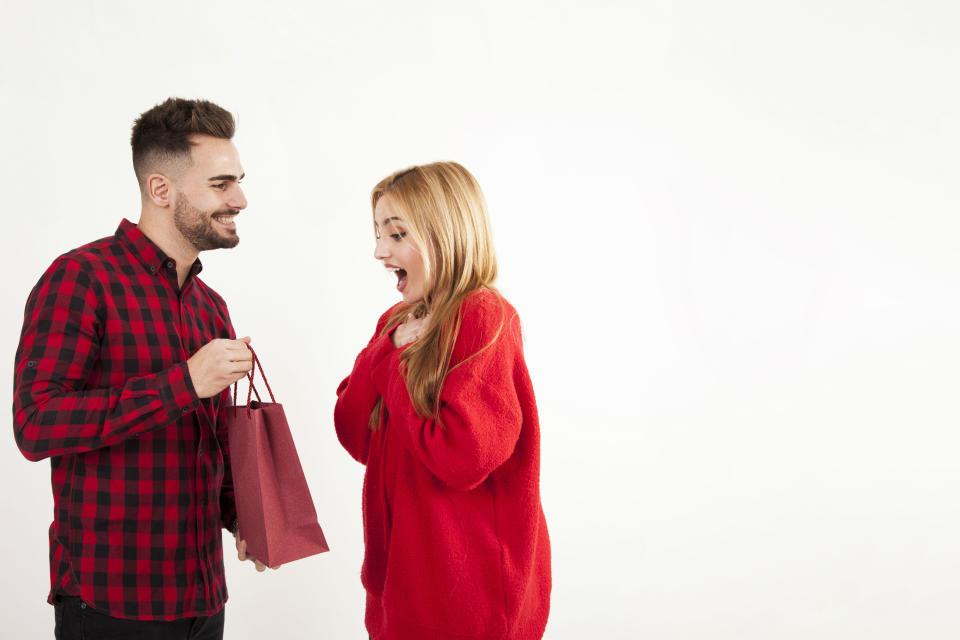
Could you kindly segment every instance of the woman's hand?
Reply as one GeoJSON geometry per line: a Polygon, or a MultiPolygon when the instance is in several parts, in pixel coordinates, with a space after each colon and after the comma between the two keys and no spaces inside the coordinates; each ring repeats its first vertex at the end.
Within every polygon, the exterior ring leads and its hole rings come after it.
{"type": "Polygon", "coordinates": [[[407,320],[396,328],[391,337],[394,346],[398,348],[403,346],[416,340],[427,327],[429,319],[429,314],[419,318],[412,318],[409,314],[407,320]]]}

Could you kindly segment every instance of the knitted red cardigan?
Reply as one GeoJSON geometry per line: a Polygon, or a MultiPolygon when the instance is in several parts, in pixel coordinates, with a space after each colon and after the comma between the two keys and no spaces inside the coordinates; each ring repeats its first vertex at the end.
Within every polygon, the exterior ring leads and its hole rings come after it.
{"type": "Polygon", "coordinates": [[[367,467],[362,495],[366,552],[360,578],[367,592],[366,627],[375,640],[541,639],[547,621],[551,586],[550,546],[539,494],[539,426],[533,390],[523,356],[519,320],[513,307],[495,292],[485,290],[471,293],[461,306],[461,326],[453,353],[454,365],[440,390],[438,419],[417,417],[400,372],[400,353],[388,335],[379,336],[390,312],[380,318],[375,336],[357,358],[352,373],[339,385],[335,416],[338,439],[350,454],[367,467]],[[368,429],[369,416],[378,397],[384,398],[386,420],[375,432],[368,429]]]}

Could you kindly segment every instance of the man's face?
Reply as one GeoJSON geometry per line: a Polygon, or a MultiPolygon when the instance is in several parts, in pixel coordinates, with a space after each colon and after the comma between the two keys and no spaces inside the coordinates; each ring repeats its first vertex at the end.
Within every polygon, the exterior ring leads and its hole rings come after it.
{"type": "Polygon", "coordinates": [[[234,219],[247,204],[239,182],[244,175],[236,148],[231,141],[198,134],[192,138],[194,144],[191,151],[192,165],[186,169],[176,182],[177,190],[174,200],[174,223],[180,234],[199,251],[237,246],[239,240],[234,219]]]}

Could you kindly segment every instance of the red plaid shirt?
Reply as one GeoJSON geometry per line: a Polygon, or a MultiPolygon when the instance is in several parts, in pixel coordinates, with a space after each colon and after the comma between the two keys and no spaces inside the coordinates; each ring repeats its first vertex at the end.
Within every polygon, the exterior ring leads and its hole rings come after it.
{"type": "Polygon", "coordinates": [[[214,614],[227,599],[221,547],[221,526],[233,526],[235,513],[225,426],[217,409],[229,400],[227,390],[215,398],[198,400],[185,360],[213,338],[235,338],[224,300],[196,276],[202,265],[196,260],[181,290],[174,263],[131,222],[123,220],[116,234],[61,255],[43,275],[29,296],[14,369],[14,435],[22,453],[30,460],[51,459],[55,519],[50,527],[51,603],[56,593],[79,596],[94,608],[115,617],[162,620],[214,614]]]}

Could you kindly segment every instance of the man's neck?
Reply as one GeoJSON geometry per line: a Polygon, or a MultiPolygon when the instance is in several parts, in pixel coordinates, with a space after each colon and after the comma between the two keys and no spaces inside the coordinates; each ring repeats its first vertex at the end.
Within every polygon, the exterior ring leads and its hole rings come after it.
{"type": "Polygon", "coordinates": [[[193,245],[188,241],[175,229],[168,229],[166,225],[156,223],[154,216],[146,215],[142,210],[140,219],[137,225],[141,232],[164,252],[167,256],[175,261],[179,286],[182,287],[199,253],[193,245]]]}

